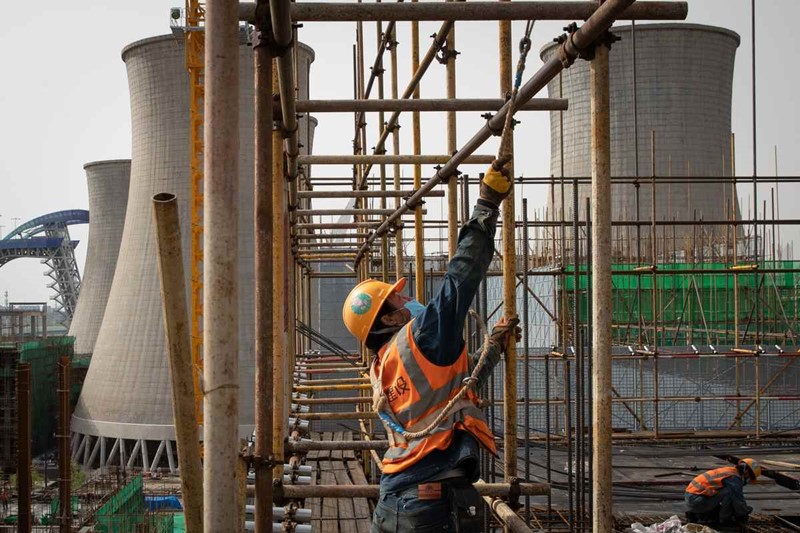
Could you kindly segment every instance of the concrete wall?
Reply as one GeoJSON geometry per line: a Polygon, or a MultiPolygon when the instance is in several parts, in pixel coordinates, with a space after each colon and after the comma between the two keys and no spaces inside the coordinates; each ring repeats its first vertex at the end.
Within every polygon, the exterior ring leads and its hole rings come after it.
{"type": "MultiPolygon", "coordinates": [[[[173,192],[179,199],[185,268],[189,273],[189,88],[183,42],[170,35],[141,40],[126,47],[122,55],[128,71],[132,119],[132,162],[130,195],[120,253],[107,308],[85,384],[73,418],[73,432],[108,438],[160,441],[174,439],[171,390],[162,319],[151,204],[152,196],[160,192],[173,192]]],[[[239,280],[240,300],[239,323],[240,413],[241,436],[249,435],[253,426],[254,330],[253,220],[253,65],[251,48],[242,43],[240,50],[240,213],[239,280]]],[[[299,55],[300,99],[308,99],[308,74],[314,51],[302,45],[299,55]]],[[[309,132],[307,119],[302,119],[300,133],[302,140],[313,134],[314,119],[309,132]]]]}
{"type": "Polygon", "coordinates": [[[75,337],[75,354],[92,354],[106,308],[117,262],[124,224],[127,205],[131,165],[131,160],[110,160],[87,163],[84,167],[86,172],[89,201],[90,223],[86,261],[80,294],[76,311],[71,323],[68,335],[75,337]]]}

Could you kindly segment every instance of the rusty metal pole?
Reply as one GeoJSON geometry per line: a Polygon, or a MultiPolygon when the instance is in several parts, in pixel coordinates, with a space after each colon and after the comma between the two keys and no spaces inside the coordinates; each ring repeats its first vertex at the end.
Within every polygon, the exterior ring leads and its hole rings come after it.
{"type": "Polygon", "coordinates": [[[30,533],[32,526],[31,504],[32,496],[31,449],[31,441],[32,437],[31,426],[31,368],[30,363],[18,363],[16,372],[17,404],[17,464],[18,526],[17,531],[21,533],[30,533]]]}
{"type": "MultiPolygon", "coordinates": [[[[286,399],[291,393],[285,376],[286,352],[285,303],[286,285],[285,281],[286,261],[286,248],[284,228],[287,224],[286,197],[283,161],[282,140],[280,121],[276,120],[273,124],[272,143],[272,178],[271,183],[272,205],[272,228],[273,234],[272,245],[273,277],[272,296],[273,300],[272,329],[273,341],[272,345],[273,389],[272,453],[277,460],[282,462],[287,420],[284,415],[287,405],[286,399]]],[[[277,62],[273,61],[273,76],[272,93],[278,94],[277,62]]],[[[282,473],[280,469],[273,469],[273,480],[282,480],[282,473]]]]}
{"type": "MultiPolygon", "coordinates": [[[[396,25],[393,25],[388,41],[391,47],[390,53],[391,73],[391,93],[392,99],[398,99],[399,90],[398,87],[398,60],[396,34],[396,25]]],[[[395,234],[395,280],[399,280],[403,275],[403,266],[404,262],[403,253],[403,233],[402,229],[398,229],[395,234]]],[[[397,157],[400,153],[400,145],[399,124],[395,123],[391,130],[392,140],[392,153],[397,157]]],[[[401,173],[399,163],[393,164],[393,189],[398,192],[401,188],[401,173]]],[[[398,196],[395,200],[395,209],[399,209],[402,203],[402,199],[398,196]]]]}
{"type": "MultiPolygon", "coordinates": [[[[70,533],[72,529],[71,500],[71,467],[70,444],[70,427],[71,409],[70,398],[71,378],[70,373],[71,365],[69,356],[62,356],[59,361],[58,390],[58,424],[57,437],[58,443],[59,479],[58,483],[59,497],[59,511],[58,515],[59,533],[70,533]]],[[[194,416],[194,404],[192,404],[192,413],[194,416]]]]}
{"type": "Polygon", "coordinates": [[[272,468],[269,462],[272,458],[273,430],[273,274],[272,251],[273,229],[272,180],[273,82],[273,56],[268,42],[267,27],[261,27],[257,32],[254,44],[254,114],[254,214],[255,340],[255,443],[254,447],[255,481],[255,502],[254,525],[256,533],[272,533],[272,468]]]}
{"type": "MultiPolygon", "coordinates": [[[[451,258],[455,255],[458,236],[458,202],[457,198],[458,184],[457,176],[453,176],[447,183],[447,199],[448,213],[447,217],[448,229],[448,257],[451,258]]],[[[456,99],[456,61],[455,38],[455,25],[454,23],[447,36],[446,47],[446,83],[447,99],[456,99]]],[[[449,155],[453,155],[457,150],[457,124],[455,111],[448,111],[447,116],[447,150],[449,155]]]]}
{"type": "MultiPolygon", "coordinates": [[[[517,371],[516,346],[512,343],[505,352],[504,412],[504,479],[509,483],[517,474],[517,401],[517,371]]],[[[503,201],[502,212],[502,237],[503,305],[504,316],[509,319],[517,316],[516,303],[516,290],[515,207],[514,190],[512,185],[511,194],[503,201]]],[[[501,98],[511,94],[512,86],[511,33],[511,21],[500,21],[499,26],[500,77],[500,88],[501,98]]],[[[513,157],[508,167],[512,177],[514,175],[513,157]]],[[[510,152],[513,156],[513,133],[510,143],[510,152]]]]}
{"type": "MultiPolygon", "coordinates": [[[[415,297],[420,303],[425,303],[424,241],[424,232],[422,216],[422,205],[418,204],[414,211],[414,238],[415,250],[414,265],[415,297]]],[[[411,43],[411,63],[412,72],[417,72],[420,66],[419,49],[419,22],[412,22],[411,43]]],[[[421,133],[420,112],[412,112],[412,127],[413,155],[421,155],[421,133]]],[[[420,188],[422,184],[421,165],[415,163],[413,173],[413,186],[415,190],[420,188]]],[[[420,82],[415,85],[412,96],[415,100],[420,98],[420,82]]]]}
{"type": "Polygon", "coordinates": [[[238,343],[238,259],[239,93],[239,43],[238,0],[208,0],[206,13],[205,90],[204,215],[205,219],[204,246],[204,422],[205,451],[204,456],[204,486],[210,488],[204,492],[204,529],[209,532],[236,531],[237,507],[236,473],[238,458],[239,408],[238,343]]]}
{"type": "Polygon", "coordinates": [[[163,311],[164,328],[166,333],[172,390],[173,410],[178,457],[181,474],[181,489],[183,494],[187,531],[200,532],[203,528],[203,482],[200,458],[199,431],[195,408],[195,397],[190,338],[191,325],[185,297],[186,280],[184,270],[177,196],[167,193],[159,193],[153,197],[153,211],[163,311]]]}
{"type": "Polygon", "coordinates": [[[612,504],[612,449],[611,445],[612,421],[612,368],[611,353],[612,323],[611,231],[610,142],[609,87],[609,48],[599,44],[595,49],[595,56],[591,63],[591,117],[592,201],[591,205],[593,254],[592,259],[592,349],[593,367],[592,384],[594,397],[593,410],[593,519],[592,531],[599,533],[611,533],[613,529],[612,504]]]}

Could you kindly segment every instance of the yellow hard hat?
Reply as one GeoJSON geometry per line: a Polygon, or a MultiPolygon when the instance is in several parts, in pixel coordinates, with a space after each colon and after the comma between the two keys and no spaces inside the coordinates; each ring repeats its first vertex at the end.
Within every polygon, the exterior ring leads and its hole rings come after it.
{"type": "Polygon", "coordinates": [[[343,320],[350,333],[361,341],[365,342],[379,311],[387,299],[392,293],[402,291],[406,283],[406,278],[401,278],[394,285],[371,279],[366,280],[355,286],[346,299],[343,308],[343,320]]]}
{"type": "Polygon", "coordinates": [[[744,465],[748,468],[751,473],[754,481],[762,474],[762,469],[759,463],[755,459],[749,458],[745,458],[740,461],[739,465],[744,465]]]}

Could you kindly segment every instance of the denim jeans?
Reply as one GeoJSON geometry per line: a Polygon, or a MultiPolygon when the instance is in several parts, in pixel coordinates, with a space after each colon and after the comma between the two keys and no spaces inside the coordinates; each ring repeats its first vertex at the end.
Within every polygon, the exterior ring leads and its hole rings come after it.
{"type": "Polygon", "coordinates": [[[397,493],[388,493],[381,495],[373,516],[371,533],[423,533],[442,532],[465,533],[481,533],[483,524],[483,502],[476,489],[464,478],[456,478],[441,481],[441,498],[433,500],[419,500],[417,486],[397,493]]]}
{"type": "Polygon", "coordinates": [[[723,524],[730,523],[741,517],[734,515],[730,494],[725,486],[718,493],[713,496],[705,496],[685,493],[685,499],[688,511],[698,515],[699,520],[705,523],[719,523],[723,524]]]}

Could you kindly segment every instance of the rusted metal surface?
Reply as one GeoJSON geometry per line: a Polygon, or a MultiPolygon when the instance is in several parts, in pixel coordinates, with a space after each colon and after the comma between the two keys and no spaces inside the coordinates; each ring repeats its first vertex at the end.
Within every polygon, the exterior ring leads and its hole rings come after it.
{"type": "MultiPolygon", "coordinates": [[[[457,5],[427,4],[388,3],[368,4],[302,2],[293,4],[290,11],[292,20],[309,22],[386,21],[495,20],[585,20],[596,12],[597,6],[592,2],[586,1],[520,2],[507,5],[491,2],[471,2],[457,5]]],[[[621,11],[617,18],[624,20],[684,20],[688,11],[688,2],[649,1],[640,3],[621,11]]],[[[255,14],[255,3],[241,3],[239,15],[240,20],[253,21],[255,14]]]]}
{"type": "Polygon", "coordinates": [[[612,479],[612,363],[611,359],[612,325],[611,224],[610,152],[611,148],[609,74],[609,48],[603,45],[595,46],[595,56],[591,63],[591,99],[592,127],[591,133],[592,175],[591,209],[593,253],[592,258],[592,336],[593,370],[592,377],[593,403],[592,425],[593,441],[593,531],[600,533],[611,533],[613,526],[612,520],[613,504],[611,485],[612,479]]]}
{"type": "Polygon", "coordinates": [[[69,356],[62,356],[59,361],[58,368],[58,428],[56,437],[58,442],[58,464],[59,478],[58,482],[59,502],[58,517],[59,533],[70,533],[72,529],[71,496],[71,476],[70,433],[71,403],[70,399],[71,387],[71,362],[69,356]]]}
{"type": "MultiPolygon", "coordinates": [[[[424,155],[418,153],[421,149],[414,148],[414,155],[305,155],[298,158],[299,165],[347,165],[378,164],[397,164],[429,165],[446,164],[452,157],[448,155],[424,155]]],[[[494,159],[493,155],[471,155],[462,159],[461,164],[490,164],[494,159]]]]}
{"type": "MultiPolygon", "coordinates": [[[[273,274],[272,244],[273,234],[272,184],[273,76],[273,58],[267,39],[266,28],[260,27],[254,45],[254,113],[254,224],[255,332],[254,338],[255,356],[255,429],[254,462],[256,491],[254,525],[256,533],[270,533],[272,529],[272,472],[268,460],[272,457],[273,429],[273,274]]],[[[258,4],[265,7],[269,2],[262,0],[258,4]]]]}
{"type": "Polygon", "coordinates": [[[30,532],[32,524],[32,512],[31,508],[33,483],[32,484],[31,443],[32,439],[31,410],[31,363],[18,363],[16,372],[17,422],[17,458],[18,528],[18,532],[30,532]]]}
{"type": "MultiPolygon", "coordinates": [[[[504,99],[459,99],[454,97],[445,99],[390,99],[368,100],[302,100],[297,102],[297,112],[322,113],[349,112],[386,112],[390,111],[405,112],[415,111],[422,112],[490,111],[498,111],[505,103],[504,99]]],[[[521,111],[555,111],[568,109],[568,103],[567,99],[547,98],[537,98],[530,101],[516,110],[521,111]]]]}
{"type": "Polygon", "coordinates": [[[201,532],[203,521],[203,477],[200,460],[199,429],[195,409],[195,396],[190,337],[190,321],[185,298],[186,280],[183,265],[183,256],[181,244],[181,232],[177,196],[167,193],[160,193],[153,197],[153,215],[156,232],[156,241],[163,313],[164,330],[166,334],[173,402],[173,412],[179,464],[181,469],[181,490],[183,495],[187,530],[193,532],[201,532]]]}
{"type": "Polygon", "coordinates": [[[237,503],[236,475],[238,456],[239,409],[238,334],[238,271],[239,181],[230,177],[239,175],[239,51],[238,2],[230,0],[208,0],[206,19],[204,197],[204,343],[204,486],[215,488],[204,492],[204,530],[208,532],[235,532],[238,513],[237,503]]]}

